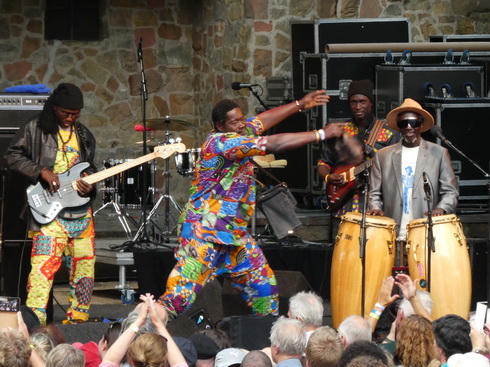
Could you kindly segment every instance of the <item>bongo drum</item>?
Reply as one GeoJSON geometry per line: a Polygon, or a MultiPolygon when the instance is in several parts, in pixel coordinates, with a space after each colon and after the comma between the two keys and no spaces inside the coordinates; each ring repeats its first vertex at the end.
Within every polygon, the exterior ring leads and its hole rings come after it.
{"type": "MultiPolygon", "coordinates": [[[[351,315],[361,315],[362,287],[362,262],[360,256],[361,223],[362,217],[361,213],[348,212],[342,218],[333,253],[331,273],[331,293],[330,297],[333,325],[336,329],[344,319],[351,315]]],[[[366,227],[365,276],[365,304],[364,311],[367,316],[376,302],[383,279],[391,275],[395,260],[396,248],[396,224],[392,218],[366,215],[366,227]]]]}
{"type": "MultiPolygon", "coordinates": [[[[431,262],[430,270],[432,275],[428,278],[428,259],[426,246],[428,235],[428,225],[427,218],[412,220],[407,226],[407,252],[409,271],[412,280],[418,279],[430,281],[430,293],[433,301],[432,318],[436,319],[447,314],[456,314],[466,319],[469,317],[472,284],[471,279],[471,270],[465,235],[464,235],[460,221],[454,214],[433,217],[433,234],[435,246],[435,252],[431,252],[430,258],[431,262]]],[[[428,289],[419,286],[418,289],[428,289]]]]}

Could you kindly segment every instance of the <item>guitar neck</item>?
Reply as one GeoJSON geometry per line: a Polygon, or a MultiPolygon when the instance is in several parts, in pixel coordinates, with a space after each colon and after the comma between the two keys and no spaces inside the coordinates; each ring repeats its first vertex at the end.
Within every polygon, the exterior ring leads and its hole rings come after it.
{"type": "Polygon", "coordinates": [[[374,161],[375,160],[371,159],[366,161],[365,162],[358,166],[354,169],[354,175],[357,175],[365,170],[371,166],[373,166],[372,165],[374,161]]]}
{"type": "Polygon", "coordinates": [[[134,167],[138,166],[149,161],[158,157],[154,152],[149,154],[145,155],[112,167],[107,169],[102,170],[88,176],[83,177],[84,181],[90,184],[94,184],[101,181],[134,167]]]}

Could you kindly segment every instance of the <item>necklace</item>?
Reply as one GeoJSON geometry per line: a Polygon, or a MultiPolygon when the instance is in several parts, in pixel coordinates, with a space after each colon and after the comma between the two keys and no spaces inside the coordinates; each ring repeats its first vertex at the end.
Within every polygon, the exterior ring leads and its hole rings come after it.
{"type": "Polygon", "coordinates": [[[67,140],[65,141],[62,136],[60,130],[58,130],[58,134],[60,139],[62,143],[62,151],[66,153],[66,147],[67,145],[70,141],[72,137],[73,133],[73,125],[71,125],[70,128],[70,133],[67,140]]]}

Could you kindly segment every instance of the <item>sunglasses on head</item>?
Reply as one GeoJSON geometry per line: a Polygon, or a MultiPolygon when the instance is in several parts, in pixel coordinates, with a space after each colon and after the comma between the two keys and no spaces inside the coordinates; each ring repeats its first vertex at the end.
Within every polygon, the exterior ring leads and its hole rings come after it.
{"type": "Polygon", "coordinates": [[[397,121],[397,125],[399,129],[403,129],[408,127],[409,124],[412,128],[416,128],[422,125],[423,121],[424,120],[418,119],[405,119],[397,121]]]}

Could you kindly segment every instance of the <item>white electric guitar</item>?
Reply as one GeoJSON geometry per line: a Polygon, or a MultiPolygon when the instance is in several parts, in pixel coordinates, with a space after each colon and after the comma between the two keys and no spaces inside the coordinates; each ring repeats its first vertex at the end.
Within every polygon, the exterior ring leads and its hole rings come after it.
{"type": "MultiPolygon", "coordinates": [[[[27,190],[27,200],[34,218],[39,224],[47,224],[54,220],[62,209],[78,207],[86,204],[90,201],[90,197],[82,197],[78,194],[76,180],[80,178],[83,171],[90,166],[88,162],[83,162],[74,166],[69,170],[59,175],[60,188],[53,194],[45,182],[39,182],[35,185],[29,186],[27,190]]],[[[167,158],[177,152],[181,153],[185,151],[185,145],[180,143],[158,146],[154,148],[154,152],[87,176],[83,177],[84,181],[90,184],[94,184],[122,172],[147,162],[156,158],[167,158]]]]}

